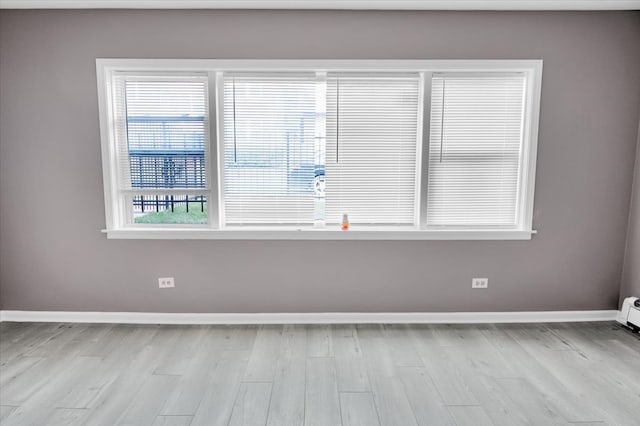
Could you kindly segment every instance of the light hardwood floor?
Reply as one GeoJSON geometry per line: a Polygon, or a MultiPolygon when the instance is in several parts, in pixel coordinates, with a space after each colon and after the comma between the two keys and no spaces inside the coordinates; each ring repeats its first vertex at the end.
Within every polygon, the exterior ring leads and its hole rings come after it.
{"type": "Polygon", "coordinates": [[[0,328],[0,424],[5,425],[280,425],[401,425],[535,425],[578,424],[640,425],[640,338],[612,323],[509,325],[444,325],[182,326],[1,323],[0,328]]]}

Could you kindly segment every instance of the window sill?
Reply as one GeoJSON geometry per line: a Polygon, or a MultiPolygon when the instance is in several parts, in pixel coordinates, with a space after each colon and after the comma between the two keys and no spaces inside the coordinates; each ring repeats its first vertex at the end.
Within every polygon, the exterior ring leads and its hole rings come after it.
{"type": "Polygon", "coordinates": [[[536,231],[520,230],[423,230],[390,228],[382,229],[352,229],[347,231],[327,229],[226,229],[222,230],[216,229],[188,228],[180,229],[172,228],[168,229],[156,228],[130,228],[132,229],[108,230],[103,230],[108,239],[161,239],[165,240],[180,239],[242,240],[529,240],[536,231]]]}

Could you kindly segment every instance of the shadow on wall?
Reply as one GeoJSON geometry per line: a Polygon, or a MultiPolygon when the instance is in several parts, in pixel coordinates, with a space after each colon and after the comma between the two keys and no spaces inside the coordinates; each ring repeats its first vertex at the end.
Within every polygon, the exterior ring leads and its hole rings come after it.
{"type": "Polygon", "coordinates": [[[626,297],[633,296],[640,297],[640,121],[639,119],[638,139],[632,195],[625,255],[621,287],[621,302],[626,297]]]}

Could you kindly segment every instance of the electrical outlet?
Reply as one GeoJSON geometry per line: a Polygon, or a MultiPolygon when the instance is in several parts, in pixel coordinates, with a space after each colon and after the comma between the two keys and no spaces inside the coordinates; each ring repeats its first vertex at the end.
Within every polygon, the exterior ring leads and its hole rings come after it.
{"type": "Polygon", "coordinates": [[[165,277],[161,278],[158,278],[159,289],[160,288],[173,288],[175,287],[174,278],[172,277],[165,277]]]}
{"type": "Polygon", "coordinates": [[[488,278],[473,278],[472,281],[472,289],[484,289],[488,288],[488,278]]]}

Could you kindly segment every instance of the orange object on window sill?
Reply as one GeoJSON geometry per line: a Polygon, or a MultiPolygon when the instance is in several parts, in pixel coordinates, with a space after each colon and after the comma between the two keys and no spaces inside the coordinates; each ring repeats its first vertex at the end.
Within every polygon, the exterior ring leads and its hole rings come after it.
{"type": "Polygon", "coordinates": [[[347,231],[349,229],[349,225],[348,214],[344,213],[343,216],[342,221],[341,228],[343,231],[347,231]]]}

